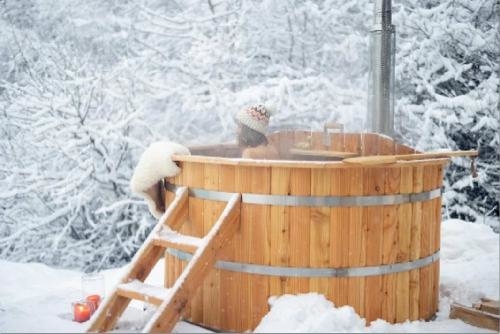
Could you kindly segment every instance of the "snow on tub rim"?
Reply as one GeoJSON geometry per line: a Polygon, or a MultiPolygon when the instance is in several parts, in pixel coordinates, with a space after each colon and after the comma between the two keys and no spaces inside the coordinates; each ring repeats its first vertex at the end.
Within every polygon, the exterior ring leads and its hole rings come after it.
{"type": "MultiPolygon", "coordinates": [[[[253,160],[237,158],[239,151],[235,145],[191,147],[191,156],[173,156],[181,168],[179,176],[165,179],[164,193],[166,206],[173,200],[175,190],[182,185],[189,188],[189,218],[179,232],[196,237],[203,237],[215,222],[232,193],[242,193],[240,227],[192,301],[185,318],[195,323],[215,329],[240,332],[254,329],[269,309],[268,300],[270,296],[315,292],[323,294],[337,306],[351,305],[367,322],[380,318],[392,323],[432,318],[438,308],[441,191],[443,171],[447,158],[397,162],[385,165],[360,166],[314,157],[292,155],[291,149],[308,140],[311,149],[355,153],[360,156],[416,153],[413,148],[396,143],[389,137],[371,133],[352,133],[332,134],[326,146],[321,132],[286,131],[270,134],[270,140],[278,149],[282,160],[253,160]]],[[[169,247],[166,253],[166,287],[171,286],[193,254],[169,247]]]]}

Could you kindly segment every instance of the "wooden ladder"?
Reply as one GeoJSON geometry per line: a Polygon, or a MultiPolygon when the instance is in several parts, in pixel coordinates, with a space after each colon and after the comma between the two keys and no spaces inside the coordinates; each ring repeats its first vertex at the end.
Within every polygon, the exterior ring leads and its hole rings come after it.
{"type": "Polygon", "coordinates": [[[188,218],[189,199],[187,187],[180,187],[177,191],[174,199],[164,214],[134,257],[129,268],[113,292],[103,303],[92,317],[87,332],[110,332],[132,299],[140,300],[159,306],[156,310],[142,332],[171,332],[173,328],[182,315],[194,294],[212,268],[222,248],[232,238],[239,227],[239,221],[241,194],[237,193],[233,194],[219,218],[203,239],[180,235],[176,232],[188,218]],[[163,255],[166,248],[174,248],[194,252],[193,257],[171,288],[156,287],[144,283],[150,272],[163,255]]]}

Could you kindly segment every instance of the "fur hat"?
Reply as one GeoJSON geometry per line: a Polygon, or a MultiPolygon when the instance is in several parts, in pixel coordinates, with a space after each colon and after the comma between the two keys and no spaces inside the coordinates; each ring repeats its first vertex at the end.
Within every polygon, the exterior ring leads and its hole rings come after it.
{"type": "Polygon", "coordinates": [[[174,154],[190,155],[190,152],[188,148],[173,142],[163,141],[159,141],[151,144],[142,154],[134,170],[130,183],[133,192],[144,198],[148,205],[150,211],[156,218],[160,218],[165,211],[165,203],[162,197],[161,180],[166,177],[171,177],[177,175],[180,171],[180,169],[171,157],[174,154]]]}
{"type": "Polygon", "coordinates": [[[271,110],[260,103],[249,107],[242,110],[237,114],[236,119],[242,124],[256,131],[265,135],[267,131],[271,114],[271,110]]]}

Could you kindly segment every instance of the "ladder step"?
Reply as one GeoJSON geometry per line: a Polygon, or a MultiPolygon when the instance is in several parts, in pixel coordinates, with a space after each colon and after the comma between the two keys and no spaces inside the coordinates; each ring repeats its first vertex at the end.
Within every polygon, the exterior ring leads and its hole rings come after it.
{"type": "Polygon", "coordinates": [[[172,230],[167,226],[163,226],[163,228],[154,236],[152,241],[155,246],[160,246],[166,248],[172,248],[182,250],[187,252],[194,253],[199,246],[203,244],[203,238],[200,238],[184,235],[172,230]]]}
{"type": "Polygon", "coordinates": [[[147,284],[135,279],[130,282],[126,283],[119,284],[117,287],[117,294],[123,297],[136,300],[140,300],[157,306],[161,304],[168,296],[170,289],[165,288],[151,285],[147,284]]]}

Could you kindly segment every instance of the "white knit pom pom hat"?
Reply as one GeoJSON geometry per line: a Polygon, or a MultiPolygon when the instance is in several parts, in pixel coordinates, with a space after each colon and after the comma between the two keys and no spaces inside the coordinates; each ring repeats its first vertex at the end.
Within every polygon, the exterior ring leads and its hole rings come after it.
{"type": "Polygon", "coordinates": [[[267,132],[270,117],[273,111],[262,104],[258,104],[249,107],[242,110],[237,114],[236,119],[242,124],[256,131],[265,135],[267,132]]]}

